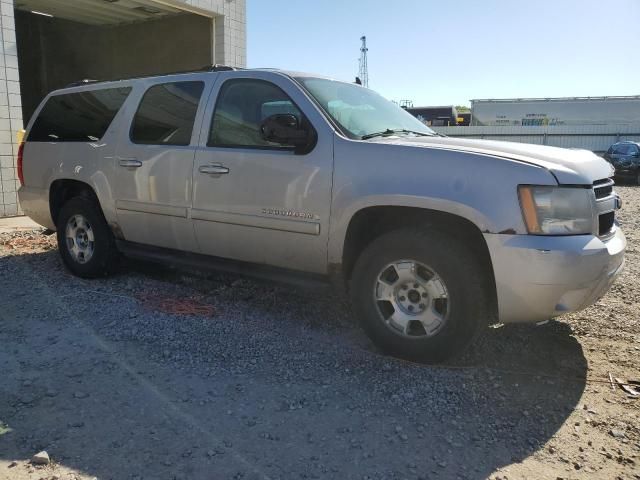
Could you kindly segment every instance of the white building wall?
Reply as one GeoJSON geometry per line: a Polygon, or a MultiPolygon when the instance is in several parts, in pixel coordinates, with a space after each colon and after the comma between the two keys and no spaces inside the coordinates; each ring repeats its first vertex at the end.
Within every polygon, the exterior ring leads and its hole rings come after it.
{"type": "Polygon", "coordinates": [[[610,96],[608,97],[587,97],[536,99],[527,99],[471,100],[472,118],[470,123],[474,126],[560,126],[603,125],[629,124],[640,122],[640,96],[610,96]]]}
{"type": "Polygon", "coordinates": [[[605,152],[613,143],[625,140],[640,141],[640,123],[634,124],[608,125],[580,125],[536,127],[520,126],[468,126],[430,127],[434,130],[442,134],[452,137],[506,141],[554,146],[565,148],[578,148],[585,149],[600,153],[605,152]]]}
{"type": "MultiPolygon", "coordinates": [[[[17,196],[18,183],[16,168],[17,145],[16,140],[18,131],[23,128],[14,15],[14,0],[0,0],[0,40],[1,44],[0,57],[0,217],[18,215],[22,213],[19,206],[17,196]]],[[[213,25],[214,31],[214,57],[213,62],[238,67],[246,67],[246,0],[175,0],[175,4],[184,3],[214,13],[213,25]]],[[[71,4],[74,0],[68,0],[71,4]]]]}
{"type": "Polygon", "coordinates": [[[16,194],[19,185],[16,172],[16,164],[17,146],[15,141],[17,132],[23,127],[15,29],[13,0],[0,0],[0,36],[2,48],[0,52],[0,216],[11,216],[21,214],[16,194]]]}
{"type": "Polygon", "coordinates": [[[187,4],[210,11],[215,13],[214,26],[215,31],[214,40],[214,59],[215,63],[244,68],[246,67],[246,0],[177,0],[187,4]]]}

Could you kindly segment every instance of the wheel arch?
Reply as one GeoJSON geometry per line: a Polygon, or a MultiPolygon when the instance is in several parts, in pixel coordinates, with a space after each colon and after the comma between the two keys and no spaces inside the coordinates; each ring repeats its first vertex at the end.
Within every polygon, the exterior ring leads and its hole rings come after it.
{"type": "Polygon", "coordinates": [[[57,227],[57,222],[60,211],[65,203],[72,198],[77,197],[82,197],[95,202],[98,207],[102,211],[98,197],[93,187],[87,183],[79,180],[67,179],[57,179],[52,182],[49,189],[49,207],[52,221],[57,227]]]}
{"type": "Polygon", "coordinates": [[[345,232],[342,248],[341,263],[339,269],[344,281],[348,284],[358,257],[363,250],[374,240],[385,233],[404,227],[422,225],[426,228],[435,228],[462,240],[472,250],[479,260],[487,276],[487,292],[495,303],[497,296],[495,278],[489,250],[482,231],[474,222],[460,215],[438,210],[406,206],[394,206],[370,206],[360,209],[351,217],[345,232]]]}

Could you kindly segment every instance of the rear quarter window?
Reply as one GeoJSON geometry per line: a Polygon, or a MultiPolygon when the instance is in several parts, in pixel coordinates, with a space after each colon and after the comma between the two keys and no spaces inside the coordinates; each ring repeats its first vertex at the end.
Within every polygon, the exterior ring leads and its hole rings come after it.
{"type": "Polygon", "coordinates": [[[27,137],[27,141],[36,142],[91,142],[100,140],[106,132],[117,113],[131,91],[131,87],[121,87],[56,95],[49,98],[39,113],[27,137]]]}
{"type": "Polygon", "coordinates": [[[133,143],[140,144],[186,146],[190,143],[196,115],[205,83],[201,81],[181,81],[155,85],[149,88],[145,93],[134,117],[130,133],[130,138],[133,143]]]}

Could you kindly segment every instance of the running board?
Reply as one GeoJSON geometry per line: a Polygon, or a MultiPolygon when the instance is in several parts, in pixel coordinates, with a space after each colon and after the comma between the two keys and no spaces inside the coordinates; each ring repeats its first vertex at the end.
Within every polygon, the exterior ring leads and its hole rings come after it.
{"type": "Polygon", "coordinates": [[[331,283],[328,276],[303,272],[265,265],[239,261],[194,253],[135,243],[117,239],[116,244],[119,251],[128,257],[175,267],[192,268],[199,270],[215,271],[235,274],[287,285],[293,285],[304,288],[313,289],[330,287],[331,283]]]}

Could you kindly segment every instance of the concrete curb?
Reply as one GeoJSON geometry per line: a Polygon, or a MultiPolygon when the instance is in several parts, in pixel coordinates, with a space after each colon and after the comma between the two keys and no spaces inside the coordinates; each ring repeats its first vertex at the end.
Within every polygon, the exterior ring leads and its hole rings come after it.
{"type": "Polygon", "coordinates": [[[9,233],[14,231],[18,231],[31,230],[40,228],[42,227],[26,216],[19,216],[17,217],[10,217],[0,218],[0,233],[9,233]]]}

